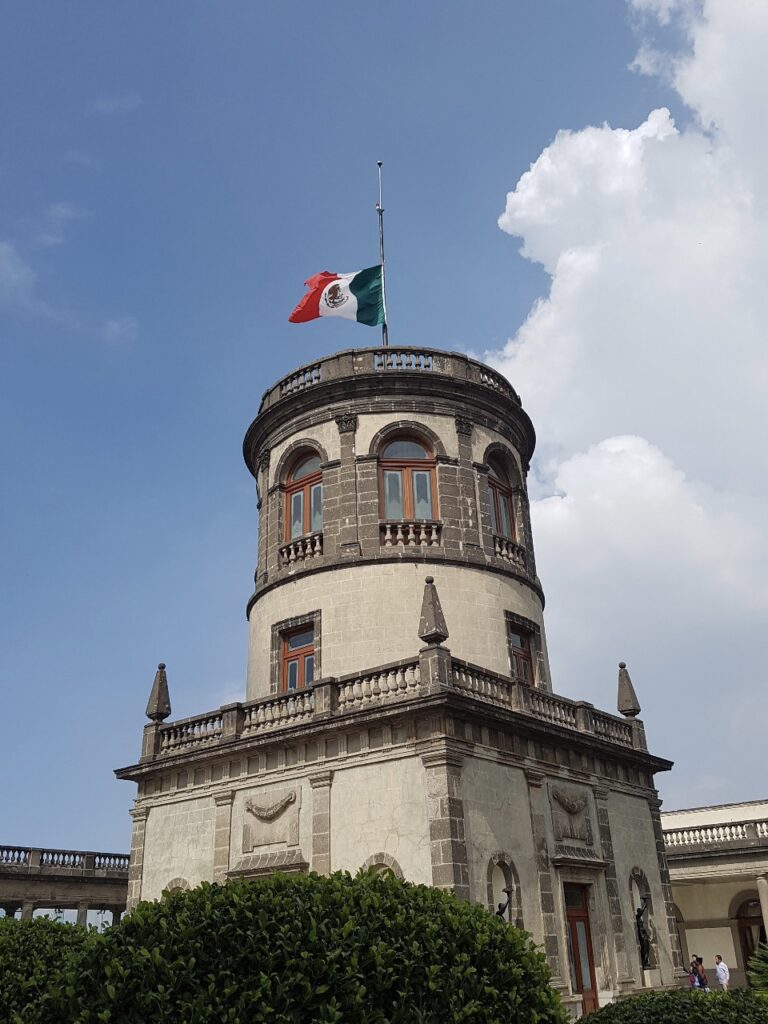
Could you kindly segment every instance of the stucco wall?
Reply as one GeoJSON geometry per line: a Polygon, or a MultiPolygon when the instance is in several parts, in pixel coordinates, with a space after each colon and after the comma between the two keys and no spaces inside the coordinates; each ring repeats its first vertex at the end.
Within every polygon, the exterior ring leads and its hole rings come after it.
{"type": "Polygon", "coordinates": [[[418,628],[425,576],[434,575],[450,635],[447,645],[455,656],[502,674],[510,674],[504,611],[512,611],[541,625],[542,611],[538,597],[531,589],[509,577],[477,569],[419,563],[357,564],[293,580],[264,594],[250,610],[248,700],[270,694],[270,661],[272,624],[319,609],[322,613],[321,636],[321,673],[323,677],[344,675],[416,655],[421,645],[418,628]]]}
{"type": "Polygon", "coordinates": [[[211,881],[213,876],[214,806],[211,796],[169,804],[153,806],[148,814],[144,852],[144,869],[141,893],[141,899],[158,899],[171,880],[181,877],[193,887],[203,881],[211,881]]]}
{"type": "Polygon", "coordinates": [[[331,865],[333,870],[346,870],[355,873],[373,853],[384,852],[397,860],[406,880],[431,885],[431,856],[427,815],[425,773],[419,757],[409,757],[400,759],[355,766],[335,772],[331,789],[331,865]]]}

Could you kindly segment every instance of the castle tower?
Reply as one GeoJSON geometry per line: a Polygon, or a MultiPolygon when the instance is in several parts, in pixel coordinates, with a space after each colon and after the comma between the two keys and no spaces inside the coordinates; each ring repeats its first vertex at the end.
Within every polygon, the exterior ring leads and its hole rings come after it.
{"type": "Polygon", "coordinates": [[[256,480],[260,516],[255,588],[247,606],[249,641],[246,701],[172,722],[167,674],[153,684],[139,762],[116,773],[137,783],[128,903],[158,898],[165,889],[281,871],[392,870],[410,880],[452,890],[460,898],[479,901],[531,932],[546,952],[554,980],[575,1015],[636,989],[673,984],[682,968],[653,774],[672,765],[648,752],[638,699],[622,662],[618,691],[619,717],[552,692],[543,620],[544,594],[536,572],[525,478],[536,439],[514,388],[493,370],[460,354],[413,348],[342,351],[292,373],[266,392],[243,445],[246,464],[256,480]]]}
{"type": "Polygon", "coordinates": [[[306,675],[341,677],[369,664],[395,661],[413,655],[413,639],[425,576],[439,575],[440,594],[451,629],[451,649],[455,656],[545,690],[550,688],[542,617],[544,598],[536,573],[525,480],[535,440],[532,425],[511,385],[495,371],[462,355],[415,349],[345,351],[297,371],[268,391],[244,441],[244,458],[258,485],[260,520],[256,589],[248,607],[250,634],[247,698],[254,699],[307,683],[306,675]],[[291,646],[312,644],[314,654],[291,657],[291,646]]]}

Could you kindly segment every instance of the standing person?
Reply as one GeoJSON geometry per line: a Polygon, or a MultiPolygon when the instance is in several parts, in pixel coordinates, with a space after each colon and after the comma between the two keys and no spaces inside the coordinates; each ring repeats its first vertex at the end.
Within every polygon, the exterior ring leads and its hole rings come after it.
{"type": "Polygon", "coordinates": [[[728,991],[729,987],[730,973],[728,966],[724,961],[721,955],[715,955],[715,970],[718,983],[723,991],[728,991]]]}
{"type": "Polygon", "coordinates": [[[691,960],[689,968],[689,980],[692,988],[699,988],[699,978],[696,955],[694,955],[691,960]]]}
{"type": "Polygon", "coordinates": [[[702,991],[709,992],[710,990],[708,983],[708,979],[703,964],[703,957],[696,957],[695,959],[699,986],[702,991]]]}

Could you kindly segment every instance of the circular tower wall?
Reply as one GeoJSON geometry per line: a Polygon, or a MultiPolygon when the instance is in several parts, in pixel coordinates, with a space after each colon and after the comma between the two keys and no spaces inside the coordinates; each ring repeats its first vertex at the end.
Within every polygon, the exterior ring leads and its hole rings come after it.
{"type": "Polygon", "coordinates": [[[525,479],[535,440],[533,427],[511,385],[495,371],[462,355],[418,348],[350,349],[299,369],[267,391],[243,444],[246,463],[257,481],[260,517],[255,591],[249,602],[248,700],[306,685],[319,678],[344,676],[415,656],[420,646],[418,624],[425,577],[434,576],[450,634],[447,644],[454,656],[498,673],[526,678],[532,685],[550,689],[543,621],[543,592],[537,579],[525,479]]]}

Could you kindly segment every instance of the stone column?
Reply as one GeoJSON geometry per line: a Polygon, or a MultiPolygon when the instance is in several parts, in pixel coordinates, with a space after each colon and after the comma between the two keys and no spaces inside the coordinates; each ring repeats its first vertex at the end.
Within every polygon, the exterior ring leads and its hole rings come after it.
{"type": "Polygon", "coordinates": [[[766,931],[768,934],[768,875],[761,875],[757,877],[757,885],[763,920],[766,931]]]}
{"type": "Polygon", "coordinates": [[[421,755],[426,772],[426,785],[432,867],[432,884],[437,888],[452,890],[458,898],[470,900],[470,891],[463,803],[461,792],[461,770],[464,756],[445,745],[421,755]]]}
{"type": "Polygon", "coordinates": [[[234,792],[218,793],[214,797],[215,808],[213,882],[223,883],[226,879],[229,868],[232,806],[234,796],[234,792]]]}
{"type": "Polygon", "coordinates": [[[617,988],[621,991],[630,989],[635,985],[635,980],[630,970],[630,964],[618,883],[615,867],[612,838],[608,808],[608,788],[596,787],[593,791],[595,797],[599,832],[603,859],[607,863],[604,870],[609,904],[609,913],[615,953],[617,976],[617,988]]]}
{"type": "Polygon", "coordinates": [[[671,882],[668,867],[660,813],[662,802],[654,795],[648,799],[653,826],[666,918],[667,930],[669,937],[672,961],[675,978],[680,979],[686,977],[687,973],[683,965],[679,933],[674,911],[671,882]]]}
{"type": "Polygon", "coordinates": [[[459,466],[457,471],[459,495],[459,512],[465,546],[470,549],[480,549],[479,517],[476,498],[475,474],[472,459],[472,434],[473,424],[466,416],[455,416],[459,461],[459,466]]]}
{"type": "Polygon", "coordinates": [[[127,910],[131,909],[140,901],[141,895],[143,872],[143,861],[146,825],[149,809],[145,807],[133,807],[130,812],[133,822],[131,848],[128,877],[127,910]]]}
{"type": "Polygon", "coordinates": [[[78,926],[85,927],[87,926],[87,922],[88,904],[85,902],[79,902],[77,906],[77,916],[76,923],[78,926]]]}
{"type": "Polygon", "coordinates": [[[562,991],[566,989],[561,963],[563,959],[560,948],[559,928],[555,908],[554,882],[549,852],[546,825],[548,814],[545,792],[543,788],[544,774],[533,769],[524,769],[527,781],[531,818],[531,823],[537,866],[544,950],[552,977],[551,984],[562,991]]]}
{"type": "Polygon", "coordinates": [[[268,494],[270,453],[269,449],[264,448],[259,454],[257,459],[258,489],[257,509],[260,517],[258,536],[257,566],[254,576],[255,585],[263,585],[267,582],[269,577],[267,567],[268,558],[269,514],[269,503],[265,500],[268,494]]]}
{"type": "Polygon", "coordinates": [[[34,905],[33,901],[29,900],[25,900],[22,904],[21,916],[21,920],[31,920],[33,916],[34,905]]]}
{"type": "Polygon", "coordinates": [[[113,927],[119,924],[122,915],[125,909],[125,907],[119,905],[105,908],[111,913],[111,923],[113,927]]]}
{"type": "MultiPolygon", "coordinates": [[[[339,554],[352,557],[360,554],[358,531],[357,472],[355,458],[355,441],[358,418],[355,413],[341,413],[334,418],[339,431],[340,449],[340,466],[337,477],[338,494],[329,496],[337,499],[336,510],[339,526],[337,545],[339,554]]],[[[324,503],[328,500],[324,493],[324,503]]]]}
{"type": "Polygon", "coordinates": [[[330,823],[330,793],[333,776],[333,770],[325,770],[309,776],[309,780],[312,790],[312,870],[320,874],[326,875],[331,873],[330,823]]]}

